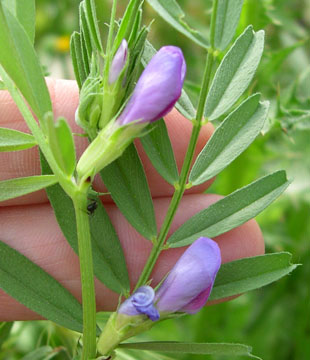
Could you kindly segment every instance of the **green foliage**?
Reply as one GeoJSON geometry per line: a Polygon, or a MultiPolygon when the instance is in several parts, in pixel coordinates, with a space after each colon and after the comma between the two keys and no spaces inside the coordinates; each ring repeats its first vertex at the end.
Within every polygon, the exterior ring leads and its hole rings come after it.
{"type": "Polygon", "coordinates": [[[215,48],[222,51],[226,49],[226,48],[233,38],[237,27],[239,22],[239,19],[243,4],[243,0],[232,1],[226,0],[219,0],[217,5],[216,14],[215,25],[215,29],[214,44],[212,44],[215,48]]]}
{"type": "Polygon", "coordinates": [[[214,343],[191,343],[171,342],[165,341],[167,342],[149,342],[129,343],[120,345],[121,348],[157,351],[161,352],[176,353],[203,354],[214,355],[229,355],[227,356],[241,355],[253,358],[261,359],[251,354],[252,348],[248,346],[240,344],[214,343]]]}
{"type": "Polygon", "coordinates": [[[240,225],[259,214],[263,210],[283,192],[289,184],[284,171],[279,171],[259,179],[252,183],[236,191],[194,215],[172,234],[168,240],[169,247],[178,247],[190,244],[200,236],[204,236],[212,238],[228,231],[240,225]]]}
{"type": "Polygon", "coordinates": [[[258,66],[263,51],[264,41],[264,32],[262,31],[255,33],[250,25],[238,38],[224,57],[215,75],[208,94],[205,107],[205,116],[210,120],[214,120],[224,113],[236,102],[246,89],[251,81],[258,66]]]}
{"type": "Polygon", "coordinates": [[[82,332],[82,307],[72,294],[47,273],[24,256],[4,243],[0,241],[0,279],[1,277],[0,287],[10,295],[29,308],[42,316],[70,329],[77,331],[82,332]]]}
{"type": "Polygon", "coordinates": [[[37,144],[35,139],[32,135],[21,132],[16,130],[5,128],[0,128],[0,152],[13,151],[17,151],[27,149],[32,147],[36,145],[37,144]]]}
{"type": "Polygon", "coordinates": [[[48,135],[48,139],[51,150],[59,166],[67,176],[72,176],[74,172],[76,164],[76,158],[75,149],[72,132],[65,118],[60,118],[54,123],[53,115],[48,113],[45,119],[47,123],[48,135]]]}
{"type": "Polygon", "coordinates": [[[84,64],[82,49],[81,44],[81,36],[78,32],[74,32],[71,37],[70,44],[70,50],[73,66],[75,77],[79,87],[81,90],[81,88],[83,84],[86,79],[85,65],[84,64]]]}
{"type": "Polygon", "coordinates": [[[27,34],[22,26],[6,7],[1,4],[0,5],[0,42],[6,51],[0,51],[0,62],[4,69],[15,83],[33,110],[42,121],[44,114],[52,110],[49,94],[43,76],[42,70],[32,44],[27,34]]]}
{"type": "MultiPolygon", "coordinates": [[[[126,265],[122,249],[113,226],[99,198],[96,198],[98,207],[90,220],[92,243],[92,247],[94,266],[94,272],[97,278],[109,288],[119,293],[128,291],[129,286],[129,282],[126,265]]],[[[76,219],[74,211],[74,207],[71,199],[57,183],[56,185],[46,190],[49,200],[52,206],[58,223],[63,233],[73,250],[78,254],[78,242],[76,224],[76,219]]],[[[49,174],[51,171],[45,159],[41,157],[42,174],[49,174]]],[[[87,207],[84,211],[87,212],[87,207]]]]}
{"type": "Polygon", "coordinates": [[[175,0],[171,0],[167,1],[163,0],[146,0],[162,18],[178,31],[197,44],[204,48],[208,48],[208,43],[204,38],[198,31],[191,28],[189,26],[184,20],[185,15],[181,8],[175,0]]]}
{"type": "Polygon", "coordinates": [[[141,161],[133,143],[125,151],[121,157],[102,170],[100,174],[114,201],[120,210],[132,226],[147,239],[151,240],[156,236],[157,232],[153,203],[147,181],[141,161]]]}
{"type": "Polygon", "coordinates": [[[3,344],[7,339],[10,335],[11,330],[14,323],[12,322],[2,322],[4,323],[0,323],[0,351],[1,349],[3,344]]]}
{"type": "Polygon", "coordinates": [[[297,266],[297,265],[291,263],[292,254],[283,252],[281,253],[275,253],[242,259],[226,263],[222,265],[216,278],[212,292],[210,296],[209,300],[215,300],[243,293],[251,290],[256,289],[271,283],[292,272],[297,266]]]}
{"type": "Polygon", "coordinates": [[[142,137],[141,141],[145,151],[150,159],[152,163],[161,176],[169,183],[173,185],[178,181],[179,176],[177,167],[173,151],[167,130],[165,123],[163,119],[161,120],[149,125],[147,134],[142,137]]]}
{"type": "Polygon", "coordinates": [[[86,18],[87,19],[88,29],[90,33],[90,36],[94,44],[97,48],[98,51],[102,53],[104,51],[103,50],[100,38],[100,34],[98,25],[97,20],[95,4],[94,0],[84,0],[84,6],[86,18]]]}
{"type": "MultiPolygon", "coordinates": [[[[276,168],[286,168],[290,177],[296,178],[285,195],[258,217],[267,245],[267,252],[288,250],[294,253],[294,260],[305,265],[273,286],[243,296],[232,302],[220,304],[215,307],[205,309],[194,317],[186,317],[160,324],[141,340],[185,339],[189,342],[214,342],[222,339],[238,342],[243,338],[254,346],[256,353],[266,360],[280,359],[287,360],[294,358],[304,360],[309,358],[309,294],[307,285],[309,276],[309,222],[307,217],[310,199],[307,190],[308,167],[309,111],[309,52],[307,48],[309,3],[300,1],[256,0],[245,0],[237,35],[248,25],[252,24],[256,32],[264,27],[267,31],[266,49],[255,79],[248,93],[259,90],[265,98],[271,99],[271,112],[264,128],[264,136],[258,136],[256,142],[231,163],[228,150],[224,165],[228,167],[217,179],[210,191],[226,194],[244,186],[252,180],[276,168]]],[[[78,24],[72,17],[76,4],[71,0],[56,2],[37,0],[38,12],[37,18],[38,30],[37,35],[39,51],[43,51],[46,57],[58,62],[58,67],[69,77],[65,60],[66,56],[49,47],[47,38],[41,35],[52,28],[56,37],[70,33],[78,24]],[[48,5],[48,15],[42,14],[48,5]]],[[[17,335],[14,329],[0,356],[2,360],[22,358],[23,354],[50,343],[53,348],[64,346],[68,349],[75,349],[77,339],[75,335],[66,333],[50,324],[28,323],[18,324],[33,342],[26,348],[24,337],[17,335]],[[47,329],[50,335],[39,335],[47,329]],[[68,339],[75,340],[67,344],[68,339]]],[[[202,57],[205,48],[196,47],[197,41],[189,42],[183,37],[177,36],[175,30],[166,27],[160,19],[156,19],[153,29],[152,43],[157,46],[171,43],[181,46],[185,54],[188,67],[188,93],[193,98],[199,90],[203,64],[202,57]]],[[[204,36],[202,44],[206,43],[209,17],[207,13],[212,1],[197,1],[177,0],[187,16],[188,22],[204,36]]],[[[225,27],[219,33],[227,35],[219,40],[217,47],[223,51],[225,42],[229,43],[234,35],[234,22],[239,14],[237,5],[234,13],[227,12],[219,15],[226,16],[225,27]]],[[[168,359],[168,357],[148,351],[123,350],[117,350],[117,359],[168,359]]],[[[102,1],[95,1],[100,21],[104,25],[104,16],[109,14],[109,7],[102,1]]],[[[81,36],[79,49],[84,70],[85,58],[85,45],[81,36]]],[[[196,117],[194,108],[186,112],[185,107],[177,108],[190,119],[196,117]]],[[[204,359],[206,356],[182,355],[182,359],[204,359]]],[[[229,9],[230,1],[218,1],[219,6],[228,6],[225,11],[229,9]]],[[[145,7],[150,17],[156,16],[150,7],[145,7]]],[[[68,359],[68,354],[57,354],[57,359],[68,359]]],[[[203,166],[201,165],[202,176],[210,170],[203,166]]],[[[183,26],[183,20],[176,17],[175,21],[183,26]]],[[[224,55],[221,51],[216,59],[221,60],[224,55]]],[[[213,356],[217,359],[226,359],[222,355],[213,356]]],[[[156,2],[165,7],[169,2],[156,2]]],[[[128,1],[118,1],[121,7],[128,1]]],[[[97,215],[98,208],[90,219],[97,215]]],[[[128,24],[124,23],[124,31],[128,24]]],[[[69,356],[75,357],[71,351],[69,356]]]]}
{"type": "Polygon", "coordinates": [[[269,106],[268,102],[259,103],[260,94],[256,94],[248,98],[219,125],[216,130],[199,155],[193,167],[189,176],[189,181],[194,185],[200,184],[208,180],[219,173],[244,151],[254,140],[258,135],[262,129],[267,116],[269,106]]]}
{"type": "Polygon", "coordinates": [[[15,198],[24,195],[46,188],[53,185],[57,183],[58,181],[55,175],[40,175],[38,176],[34,176],[5,180],[0,182],[0,201],[3,201],[15,198]]]}
{"type": "Polygon", "coordinates": [[[4,0],[3,2],[6,7],[11,11],[18,20],[23,27],[29,38],[32,44],[33,42],[34,44],[35,32],[35,0],[20,1],[18,0],[4,0]]]}

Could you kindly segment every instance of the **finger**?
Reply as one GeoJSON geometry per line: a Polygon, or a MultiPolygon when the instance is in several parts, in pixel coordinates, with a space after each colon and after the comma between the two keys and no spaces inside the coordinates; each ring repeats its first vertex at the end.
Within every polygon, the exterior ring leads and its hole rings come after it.
{"type": "MultiPolygon", "coordinates": [[[[0,209],[0,216],[1,240],[22,253],[41,267],[54,277],[81,301],[81,292],[79,276],[79,265],[78,258],[64,238],[58,226],[52,210],[49,204],[27,206],[27,212],[23,206],[0,209]]],[[[118,234],[124,251],[132,285],[137,281],[151,248],[151,243],[142,237],[131,227],[113,204],[108,204],[106,207],[118,234]]],[[[261,232],[256,222],[252,220],[239,227],[216,238],[221,249],[222,259],[225,262],[244,257],[257,255],[264,253],[264,245],[261,232]]],[[[183,198],[170,232],[172,232],[194,214],[219,199],[219,195],[205,195],[187,195],[183,198]]],[[[0,290],[0,321],[22,320],[39,318],[39,317],[0,290]]],[[[153,281],[152,285],[156,285],[171,268],[186,248],[165,250],[160,257],[152,275],[153,281]]],[[[96,279],[96,290],[98,310],[114,310],[118,302],[118,295],[110,291],[96,279]]],[[[162,222],[169,203],[167,198],[155,199],[155,205],[158,224],[162,222]]]]}
{"type": "MultiPolygon", "coordinates": [[[[56,118],[62,116],[68,119],[73,132],[80,133],[83,131],[76,124],[74,120],[75,116],[75,112],[78,105],[78,89],[75,81],[48,79],[49,88],[53,102],[53,110],[56,118]]],[[[37,149],[33,148],[25,151],[12,152],[6,153],[0,153],[0,180],[8,179],[18,177],[22,177],[40,174],[40,166],[37,149]]],[[[175,109],[165,117],[169,134],[175,155],[177,164],[180,170],[182,165],[193,126],[190,121],[182,116],[175,109]]],[[[28,132],[26,123],[22,118],[16,106],[7,92],[3,91],[0,94],[0,126],[16,129],[22,131],[28,132]]],[[[138,151],[145,168],[146,173],[151,191],[153,197],[159,197],[170,196],[174,190],[172,186],[166,182],[157,172],[154,168],[143,150],[139,141],[137,142],[138,151]]],[[[11,200],[1,205],[14,205],[43,203],[48,200],[44,191],[35,193],[11,200]]],[[[197,156],[213,132],[213,126],[210,123],[202,128],[198,141],[195,156],[197,156]]],[[[87,139],[76,136],[75,139],[78,157],[80,156],[87,146],[87,139]]],[[[188,193],[200,193],[208,187],[211,183],[210,181],[202,185],[188,190],[188,193]]],[[[94,184],[95,188],[99,191],[106,191],[99,177],[97,177],[94,184]]],[[[109,197],[105,197],[104,201],[111,201],[109,197]]]]}

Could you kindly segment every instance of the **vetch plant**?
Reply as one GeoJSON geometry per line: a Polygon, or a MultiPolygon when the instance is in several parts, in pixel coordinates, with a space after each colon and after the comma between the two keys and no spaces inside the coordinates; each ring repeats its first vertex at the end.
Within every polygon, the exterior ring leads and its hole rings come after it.
{"type": "Polygon", "coordinates": [[[205,50],[206,58],[196,109],[183,88],[186,72],[186,63],[181,49],[171,45],[164,46],[157,52],[147,38],[150,28],[143,25],[143,0],[130,0],[121,20],[115,19],[117,0],[113,0],[109,28],[97,19],[96,0],[82,0],[79,6],[79,31],[72,34],[70,46],[73,67],[80,94],[79,104],[74,117],[90,143],[77,160],[73,133],[65,117],[55,119],[49,94],[40,63],[33,46],[34,34],[33,23],[21,16],[30,2],[33,6],[29,16],[34,18],[34,1],[20,2],[0,2],[0,74],[5,88],[10,92],[31,133],[27,134],[15,130],[0,128],[0,151],[20,151],[39,145],[42,175],[0,181],[0,201],[15,198],[44,188],[64,236],[79,258],[82,295],[82,304],[55,279],[37,265],[5,243],[0,241],[0,286],[4,291],[41,316],[82,334],[82,353],[76,356],[83,360],[116,356],[127,348],[143,350],[209,354],[237,354],[251,356],[249,347],[240,344],[150,343],[128,343],[123,341],[149,329],[160,321],[200,311],[208,299],[222,299],[266,285],[291,272],[297,266],[290,263],[290,254],[283,252],[236,260],[222,265],[220,250],[214,238],[242,224],[256,216],[281,194],[289,184],[284,170],[269,174],[230,194],[192,216],[172,234],[171,227],[185,190],[204,183],[222,171],[251,144],[261,132],[268,113],[269,103],[248,90],[263,53],[264,31],[255,32],[250,25],[233,42],[242,6],[242,0],[235,1],[213,0],[209,39],[188,27],[182,19],[182,11],[175,1],[148,0],[149,4],[174,27],[190,40],[205,50]],[[92,186],[94,178],[99,173],[116,205],[133,228],[153,245],[136,285],[130,283],[124,253],[117,234],[97,191],[92,186]],[[162,224],[157,226],[153,202],[143,167],[133,141],[138,137],[157,172],[172,186],[174,191],[162,224]],[[162,119],[174,106],[192,123],[192,131],[184,161],[179,173],[166,126],[162,119]],[[110,316],[104,329],[97,327],[94,276],[108,288],[120,296],[120,305],[110,316]],[[152,273],[160,254],[168,249],[190,245],[159,285],[153,281],[152,273]],[[202,125],[215,119],[218,126],[194,162],[194,154],[202,125]]]}

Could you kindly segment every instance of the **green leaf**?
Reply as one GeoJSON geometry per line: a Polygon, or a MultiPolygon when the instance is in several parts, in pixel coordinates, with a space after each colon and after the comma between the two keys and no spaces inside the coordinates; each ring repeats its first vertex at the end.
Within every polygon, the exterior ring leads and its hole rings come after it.
{"type": "Polygon", "coordinates": [[[120,348],[143,350],[147,350],[163,352],[176,353],[200,354],[219,355],[226,355],[231,356],[244,355],[253,358],[259,359],[259,358],[251,354],[252,348],[249,346],[241,344],[217,343],[195,343],[183,342],[161,341],[156,341],[152,342],[125,343],[119,345],[120,348]]]}
{"type": "Polygon", "coordinates": [[[189,97],[185,91],[186,90],[182,89],[181,95],[177,102],[176,102],[175,106],[180,113],[185,117],[190,120],[195,119],[196,115],[196,111],[189,97]]]}
{"type": "MultiPolygon", "coordinates": [[[[142,11],[141,7],[140,7],[136,14],[132,28],[130,32],[130,35],[128,41],[128,48],[131,49],[136,42],[140,33],[141,26],[142,22],[142,11]]],[[[147,33],[149,30],[149,26],[147,29],[147,33]]],[[[141,49],[140,52],[141,54],[141,49]]]]}
{"type": "Polygon", "coordinates": [[[35,139],[32,135],[15,130],[11,129],[5,128],[0,127],[0,152],[17,151],[27,149],[33,147],[37,144],[35,139]]]}
{"type": "Polygon", "coordinates": [[[125,98],[129,97],[134,89],[141,71],[141,67],[140,65],[145,44],[149,29],[144,26],[140,31],[134,44],[130,49],[130,54],[128,66],[127,70],[127,74],[129,74],[126,78],[126,85],[125,83],[126,91],[124,97],[125,98]]]}
{"type": "Polygon", "coordinates": [[[221,266],[216,278],[209,300],[214,300],[224,298],[230,296],[239,294],[265,286],[277,280],[293,271],[298,265],[291,263],[292,254],[285,252],[278,253],[275,253],[241,259],[226,263],[221,266]]]}
{"type": "MultiPolygon", "coordinates": [[[[183,88],[182,92],[180,97],[175,105],[175,106],[180,113],[184,116],[189,119],[194,119],[196,115],[196,111],[187,94],[183,88]]],[[[152,57],[156,54],[156,50],[151,43],[147,40],[145,42],[144,50],[143,52],[141,61],[144,67],[148,64],[152,57]]]]}
{"type": "Polygon", "coordinates": [[[208,180],[220,172],[244,151],[254,140],[258,135],[262,129],[268,113],[269,103],[265,102],[259,103],[260,94],[256,94],[247,99],[233,112],[226,118],[216,130],[199,155],[190,173],[189,180],[193,185],[198,185],[208,180]]]}
{"type": "Polygon", "coordinates": [[[103,53],[102,43],[101,42],[100,33],[97,21],[96,8],[94,1],[95,0],[84,0],[84,7],[88,26],[89,32],[91,36],[91,38],[94,44],[97,48],[100,53],[103,53]]]}
{"type": "Polygon", "coordinates": [[[99,196],[97,199],[97,208],[94,213],[90,217],[90,226],[92,239],[96,244],[93,254],[94,260],[97,264],[95,274],[104,284],[119,293],[123,293],[129,291],[130,287],[128,272],[124,255],[122,248],[115,230],[105,209],[101,202],[99,196]],[[110,287],[106,279],[109,275],[111,284],[110,287]],[[106,271],[108,273],[98,275],[99,271],[102,272],[106,271]],[[106,265],[102,264],[104,259],[106,265]],[[95,250],[98,254],[94,255],[95,250]],[[106,270],[107,266],[109,270],[106,270]]]}
{"type": "Polygon", "coordinates": [[[160,16],[168,23],[178,31],[184,35],[195,43],[204,48],[207,49],[209,45],[205,39],[198,31],[191,28],[184,20],[185,15],[181,8],[175,0],[146,0],[158,14],[160,16]]]}
{"type": "Polygon", "coordinates": [[[18,301],[47,319],[51,320],[60,325],[82,333],[82,308],[80,304],[74,296],[58,282],[45,271],[21,254],[4,243],[0,241],[0,287],[7,293],[18,301]]]}
{"type": "Polygon", "coordinates": [[[70,52],[74,71],[75,77],[79,87],[80,90],[86,78],[85,68],[83,58],[81,44],[81,38],[79,33],[77,32],[73,32],[71,36],[70,43],[70,52]]]}
{"type": "Polygon", "coordinates": [[[73,137],[70,126],[68,124],[65,118],[60,117],[57,121],[55,125],[57,139],[59,150],[62,156],[63,168],[67,175],[72,175],[75,169],[76,163],[76,158],[74,142],[73,137]]]}
{"type": "Polygon", "coordinates": [[[243,0],[236,0],[232,1],[228,0],[219,0],[218,2],[216,16],[215,24],[214,43],[214,47],[222,51],[225,50],[228,45],[231,41],[234,36],[236,29],[238,25],[243,3],[243,0]]]}
{"type": "Polygon", "coordinates": [[[206,236],[212,238],[228,231],[244,223],[257,215],[263,210],[283,192],[289,184],[286,178],[286,173],[282,170],[261,178],[254,182],[236,191],[196,214],[183,224],[168,240],[169,247],[178,247],[190,244],[201,236],[206,236]]]}
{"type": "Polygon", "coordinates": [[[30,352],[21,359],[24,360],[42,360],[49,359],[53,358],[48,355],[54,355],[53,357],[57,355],[59,351],[55,351],[49,346],[42,346],[30,352]]]}
{"type": "Polygon", "coordinates": [[[14,323],[15,322],[4,322],[0,323],[0,351],[2,347],[2,346],[7,339],[9,338],[12,327],[14,323]]]}
{"type": "Polygon", "coordinates": [[[169,183],[173,186],[178,180],[179,176],[177,167],[173,151],[167,130],[165,123],[163,119],[149,125],[147,134],[140,139],[144,149],[153,165],[162,177],[169,183]]]}
{"type": "Polygon", "coordinates": [[[3,201],[14,198],[34,192],[55,184],[58,182],[55,175],[40,175],[38,176],[33,176],[20,178],[16,178],[2,181],[0,183],[0,201],[3,201]]]}
{"type": "Polygon", "coordinates": [[[135,0],[131,0],[128,4],[125,11],[123,18],[122,17],[121,22],[114,40],[112,49],[111,53],[113,54],[116,52],[120,45],[122,40],[124,39],[128,40],[128,38],[130,34],[131,28],[129,29],[130,22],[132,21],[133,17],[133,12],[135,11],[136,7],[136,2],[135,0]]]}
{"type": "Polygon", "coordinates": [[[145,237],[151,240],[157,236],[157,229],[152,199],[143,167],[134,145],[132,143],[125,151],[122,156],[109,165],[100,172],[102,178],[117,206],[132,226],[145,237]]]}
{"type": "MultiPolygon", "coordinates": [[[[126,264],[123,252],[119,240],[112,224],[99,198],[97,198],[97,208],[94,213],[90,216],[90,222],[92,245],[94,269],[95,276],[110,289],[118,293],[126,292],[129,288],[129,282],[126,264]]],[[[71,199],[58,184],[46,190],[49,200],[54,210],[55,215],[59,225],[66,239],[74,251],[78,254],[78,242],[74,207],[71,199]]],[[[41,155],[41,161],[42,173],[50,173],[50,169],[45,159],[41,155]]]]}
{"type": "Polygon", "coordinates": [[[51,113],[46,115],[45,117],[48,127],[48,133],[49,145],[52,152],[59,166],[68,176],[72,176],[74,172],[76,164],[75,148],[74,143],[73,136],[70,128],[66,120],[62,117],[58,119],[56,123],[54,123],[53,115],[51,113]]]}
{"type": "Polygon", "coordinates": [[[81,32],[80,34],[81,48],[81,52],[83,59],[84,69],[86,76],[87,78],[90,72],[90,64],[91,60],[89,59],[86,44],[85,33],[81,32]]]}
{"type": "Polygon", "coordinates": [[[4,0],[3,3],[11,12],[17,19],[23,27],[29,38],[32,44],[34,43],[35,33],[35,0],[28,0],[24,1],[16,0],[4,0]]]}
{"type": "Polygon", "coordinates": [[[7,8],[0,3],[0,42],[3,50],[0,53],[0,63],[19,89],[29,104],[32,109],[41,120],[45,113],[52,110],[51,102],[48,90],[45,81],[42,70],[32,44],[28,36],[23,28],[20,24],[7,8]]]}
{"type": "Polygon", "coordinates": [[[213,80],[206,100],[205,115],[209,120],[214,120],[227,111],[239,98],[246,89],[251,81],[258,66],[263,51],[264,41],[264,32],[260,31],[255,33],[250,25],[238,38],[224,57],[216,72],[213,80]]]}
{"type": "Polygon", "coordinates": [[[116,355],[116,359],[121,360],[146,360],[144,359],[151,360],[175,360],[177,359],[173,358],[154,352],[156,353],[149,351],[143,351],[126,349],[126,348],[121,349],[118,347],[115,351],[116,355]]]}
{"type": "MultiPolygon", "coordinates": [[[[87,55],[87,59],[88,65],[91,61],[91,58],[93,50],[92,44],[91,35],[89,31],[83,2],[81,2],[79,8],[79,19],[80,33],[83,34],[83,40],[84,42],[87,55]]],[[[82,55],[85,57],[85,54],[82,55]]]]}

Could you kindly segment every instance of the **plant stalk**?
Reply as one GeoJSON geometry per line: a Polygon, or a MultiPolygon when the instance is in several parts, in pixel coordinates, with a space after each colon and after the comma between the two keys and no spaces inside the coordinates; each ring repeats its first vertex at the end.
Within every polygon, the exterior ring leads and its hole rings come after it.
{"type": "Polygon", "coordinates": [[[94,281],[93,266],[89,219],[87,211],[87,188],[76,193],[75,197],[73,197],[73,201],[75,210],[78,236],[78,247],[80,266],[82,293],[83,321],[83,348],[82,359],[85,360],[95,358],[96,354],[96,307],[94,281]]]}

